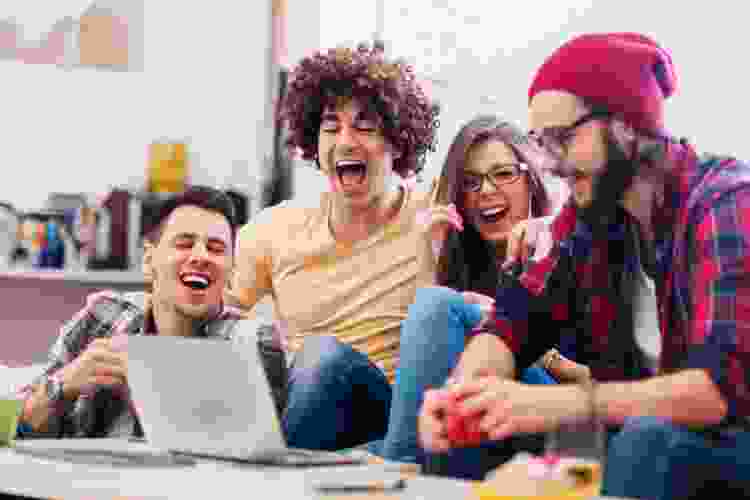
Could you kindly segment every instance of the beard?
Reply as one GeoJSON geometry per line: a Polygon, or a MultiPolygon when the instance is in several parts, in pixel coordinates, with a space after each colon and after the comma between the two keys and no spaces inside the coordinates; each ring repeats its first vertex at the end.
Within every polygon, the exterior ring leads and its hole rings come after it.
{"type": "Polygon", "coordinates": [[[606,145],[607,161],[603,173],[593,178],[592,185],[591,201],[586,207],[579,207],[579,218],[594,229],[606,228],[609,224],[615,221],[617,212],[620,208],[625,194],[632,184],[637,171],[637,162],[630,158],[625,152],[614,140],[608,132],[605,139],[606,145]]]}

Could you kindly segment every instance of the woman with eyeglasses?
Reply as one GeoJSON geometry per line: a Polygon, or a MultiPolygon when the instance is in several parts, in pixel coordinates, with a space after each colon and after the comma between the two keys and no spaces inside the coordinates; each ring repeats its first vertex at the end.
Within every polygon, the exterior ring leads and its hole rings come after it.
{"type": "MultiPolygon", "coordinates": [[[[422,240],[419,282],[421,286],[439,285],[462,293],[465,302],[479,305],[484,318],[491,316],[500,268],[505,260],[507,238],[513,228],[527,219],[549,216],[567,193],[565,186],[542,177],[541,165],[547,158],[543,150],[535,146],[517,127],[494,116],[478,116],[462,127],[450,147],[440,176],[433,187],[432,204],[421,220],[425,236],[422,240]]],[[[571,362],[555,350],[547,353],[539,362],[557,380],[570,383],[588,375],[587,367],[571,362]]],[[[522,374],[525,381],[534,383],[548,382],[550,378],[543,372],[536,369],[522,374]]],[[[470,331],[471,336],[484,330],[484,320],[470,331]]]]}
{"type": "MultiPolygon", "coordinates": [[[[394,396],[389,432],[383,445],[383,455],[390,458],[403,457],[410,440],[394,440],[406,434],[397,431],[396,427],[413,425],[405,411],[411,410],[415,400],[421,407],[422,395],[427,388],[446,384],[457,378],[481,376],[473,371],[471,360],[460,356],[469,342],[491,342],[497,337],[486,333],[493,314],[493,304],[501,266],[504,260],[506,238],[515,225],[531,217],[540,217],[551,214],[558,200],[562,201],[567,192],[549,193],[540,173],[540,166],[548,157],[516,127],[493,116],[480,116],[463,125],[449,149],[440,177],[434,185],[429,206],[420,216],[422,231],[419,252],[420,268],[416,298],[402,327],[402,335],[409,335],[409,349],[402,349],[397,386],[394,396]],[[430,359],[429,371],[416,369],[424,359],[430,359]],[[418,337],[408,332],[426,332],[418,337]],[[407,399],[413,404],[404,404],[399,398],[407,399]]],[[[478,479],[477,475],[507,460],[518,450],[540,451],[543,443],[537,435],[462,450],[455,460],[446,462],[450,475],[478,479]]],[[[521,380],[528,383],[572,382],[588,376],[588,368],[567,359],[555,349],[544,355],[538,363],[520,374],[521,380]]],[[[433,461],[424,464],[429,468],[435,466],[433,461]]],[[[434,469],[426,472],[445,473],[434,469]]]]}

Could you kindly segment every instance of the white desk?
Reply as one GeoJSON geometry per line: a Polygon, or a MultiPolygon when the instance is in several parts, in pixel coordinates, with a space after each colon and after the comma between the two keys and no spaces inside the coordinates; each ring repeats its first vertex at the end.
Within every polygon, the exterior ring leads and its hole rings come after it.
{"type": "Polygon", "coordinates": [[[373,500],[396,499],[402,500],[431,499],[472,499],[470,483],[439,478],[417,477],[409,480],[405,489],[397,493],[364,494],[344,496],[320,495],[308,488],[304,475],[312,469],[267,467],[203,460],[192,466],[145,467],[77,464],[40,458],[16,452],[9,448],[2,448],[0,452],[0,491],[7,494],[41,498],[52,498],[64,500],[164,499],[177,499],[184,500],[269,498],[284,499],[366,499],[373,500]]]}

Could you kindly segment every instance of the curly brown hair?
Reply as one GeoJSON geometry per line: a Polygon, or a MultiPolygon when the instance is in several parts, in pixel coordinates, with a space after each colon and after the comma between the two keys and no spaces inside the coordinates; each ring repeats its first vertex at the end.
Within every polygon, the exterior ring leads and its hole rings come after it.
{"type": "Polygon", "coordinates": [[[419,173],[423,168],[426,154],[436,150],[436,132],[439,125],[439,107],[427,97],[418,83],[412,67],[402,60],[388,61],[383,53],[382,48],[362,43],[355,49],[339,48],[320,51],[312,56],[304,58],[290,74],[290,84],[281,106],[280,117],[287,125],[289,133],[286,143],[290,148],[301,150],[303,159],[317,161],[319,130],[323,111],[330,106],[334,106],[339,98],[354,98],[372,107],[382,121],[383,134],[401,157],[394,159],[393,170],[403,177],[419,173]]]}

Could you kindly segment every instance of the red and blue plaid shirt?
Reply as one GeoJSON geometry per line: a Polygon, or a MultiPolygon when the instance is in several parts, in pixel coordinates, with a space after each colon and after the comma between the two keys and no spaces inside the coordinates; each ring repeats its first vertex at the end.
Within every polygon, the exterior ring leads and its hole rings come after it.
{"type": "MultiPolygon", "coordinates": [[[[674,230],[657,245],[657,293],[662,346],[660,369],[663,374],[691,368],[705,369],[728,402],[730,416],[750,417],[750,165],[731,158],[710,156],[700,159],[689,146],[675,145],[666,153],[673,166],[674,182],[666,197],[666,207],[658,214],[656,223],[674,230]]],[[[565,337],[575,337],[576,331],[565,332],[573,307],[564,287],[605,287],[608,274],[600,249],[605,246],[593,241],[576,216],[576,208],[571,199],[551,224],[555,247],[545,258],[529,262],[518,279],[508,279],[498,290],[496,302],[496,330],[516,356],[517,363],[523,368],[558,341],[565,343],[565,337]],[[566,254],[577,256],[575,275],[555,272],[566,254]]],[[[605,296],[594,293],[588,313],[593,345],[583,346],[590,356],[613,359],[608,349],[615,307],[605,296]]],[[[629,378],[617,363],[592,364],[592,375],[601,381],[629,378]]]]}

